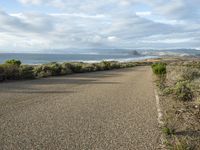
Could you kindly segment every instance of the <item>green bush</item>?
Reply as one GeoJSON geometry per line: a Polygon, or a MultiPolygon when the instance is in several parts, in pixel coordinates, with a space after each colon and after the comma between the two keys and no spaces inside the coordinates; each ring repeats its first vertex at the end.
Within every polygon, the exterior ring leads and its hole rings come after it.
{"type": "Polygon", "coordinates": [[[172,87],[165,87],[162,91],[162,92],[164,95],[168,95],[173,94],[174,90],[172,87]]]}
{"type": "Polygon", "coordinates": [[[34,67],[34,74],[37,78],[46,77],[52,76],[52,72],[49,66],[45,65],[42,65],[34,67]]]}
{"type": "Polygon", "coordinates": [[[127,64],[125,63],[120,63],[120,68],[126,68],[127,66],[127,64]]]}
{"type": "Polygon", "coordinates": [[[34,73],[36,77],[41,77],[56,76],[61,75],[62,67],[62,65],[57,63],[48,63],[50,64],[39,65],[41,66],[36,66],[34,69],[34,73]]]}
{"type": "Polygon", "coordinates": [[[104,67],[102,63],[95,63],[93,64],[94,66],[96,71],[103,71],[104,69],[104,67]]]}
{"type": "Polygon", "coordinates": [[[71,63],[71,68],[69,69],[71,69],[73,73],[82,73],[84,71],[82,69],[83,63],[71,63]]]}
{"type": "Polygon", "coordinates": [[[134,67],[140,65],[140,63],[128,62],[124,63],[125,66],[123,67],[127,68],[134,67]]]}
{"type": "Polygon", "coordinates": [[[48,64],[50,71],[53,76],[56,76],[61,75],[62,66],[60,64],[56,63],[51,63],[49,64],[48,64]]]}
{"type": "Polygon", "coordinates": [[[35,78],[34,71],[34,67],[32,66],[26,65],[22,65],[24,66],[20,66],[19,72],[21,80],[22,79],[34,79],[35,78]]]}
{"type": "Polygon", "coordinates": [[[167,72],[166,68],[166,64],[164,63],[154,63],[153,65],[152,63],[152,68],[153,72],[157,75],[162,75],[166,74],[166,70],[167,72]]]}
{"type": "Polygon", "coordinates": [[[4,69],[4,78],[7,80],[15,80],[20,78],[19,71],[19,67],[17,65],[9,64],[3,64],[2,66],[4,69]]]}
{"type": "Polygon", "coordinates": [[[95,65],[91,64],[83,64],[82,67],[82,72],[91,72],[96,71],[96,69],[95,65]]]}
{"type": "Polygon", "coordinates": [[[5,74],[3,65],[0,65],[0,81],[6,80],[5,79],[5,74]]]}
{"type": "Polygon", "coordinates": [[[171,128],[165,126],[165,127],[162,128],[162,132],[166,135],[171,135],[175,133],[175,129],[171,128]]]}
{"type": "Polygon", "coordinates": [[[105,61],[102,62],[103,68],[104,70],[108,70],[112,69],[111,66],[111,62],[105,61]]]}
{"type": "Polygon", "coordinates": [[[21,65],[21,61],[19,60],[11,59],[13,60],[9,60],[5,61],[5,64],[7,64],[19,66],[21,65]]]}
{"type": "Polygon", "coordinates": [[[5,61],[5,63],[1,65],[0,66],[0,81],[5,80],[12,80],[19,79],[20,77],[19,72],[19,68],[21,64],[21,61],[12,59],[13,60],[9,60],[5,61]]]}
{"type": "Polygon", "coordinates": [[[72,73],[71,66],[71,64],[69,63],[63,63],[61,66],[61,75],[65,75],[70,74],[72,73]]]}

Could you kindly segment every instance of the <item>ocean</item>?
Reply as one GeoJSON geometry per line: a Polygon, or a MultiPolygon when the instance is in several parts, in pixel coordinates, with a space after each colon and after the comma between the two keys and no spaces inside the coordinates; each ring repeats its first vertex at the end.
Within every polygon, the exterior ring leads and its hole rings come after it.
{"type": "Polygon", "coordinates": [[[192,49],[174,49],[172,50],[142,50],[134,51],[136,50],[130,51],[124,51],[120,53],[116,53],[98,54],[35,54],[15,53],[0,53],[0,64],[5,62],[6,60],[13,59],[22,60],[20,61],[24,64],[43,64],[53,62],[61,62],[59,63],[66,62],[90,62],[111,61],[118,61],[122,62],[133,61],[143,60],[151,58],[156,58],[166,56],[181,56],[179,57],[186,56],[193,56],[200,57],[200,50],[192,49]]]}
{"type": "Polygon", "coordinates": [[[91,62],[110,61],[118,61],[122,62],[129,61],[135,61],[142,60],[150,58],[155,58],[156,56],[139,55],[132,55],[124,54],[126,55],[120,54],[113,54],[109,55],[97,54],[31,54],[13,53],[0,53],[0,64],[5,62],[6,60],[13,59],[22,60],[20,61],[24,64],[43,64],[53,62],[91,62]]]}

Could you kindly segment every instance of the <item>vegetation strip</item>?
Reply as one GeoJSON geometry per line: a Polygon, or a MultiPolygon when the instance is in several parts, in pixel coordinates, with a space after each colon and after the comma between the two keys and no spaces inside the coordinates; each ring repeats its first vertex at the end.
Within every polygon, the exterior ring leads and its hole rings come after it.
{"type": "Polygon", "coordinates": [[[164,121],[162,131],[164,135],[166,149],[173,150],[199,150],[200,145],[199,140],[200,142],[200,92],[199,94],[200,88],[200,60],[194,61],[185,61],[169,62],[163,63],[165,62],[156,63],[152,65],[152,69],[157,78],[156,82],[159,88],[159,92],[160,104],[164,113],[163,116],[164,121]]]}
{"type": "Polygon", "coordinates": [[[41,78],[53,76],[68,75],[68,74],[79,73],[91,72],[109,70],[115,69],[126,68],[142,65],[148,65],[152,63],[150,62],[127,62],[107,61],[103,61],[99,63],[93,63],[73,62],[60,63],[54,62],[50,63],[41,65],[22,65],[20,60],[9,60],[4,63],[5,64],[0,64],[0,81],[10,80],[31,79],[41,78]]]}

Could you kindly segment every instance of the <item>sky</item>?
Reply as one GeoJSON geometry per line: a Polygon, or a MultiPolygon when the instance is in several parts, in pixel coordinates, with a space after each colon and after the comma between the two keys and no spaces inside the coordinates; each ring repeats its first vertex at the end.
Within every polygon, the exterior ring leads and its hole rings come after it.
{"type": "Polygon", "coordinates": [[[47,53],[72,52],[76,50],[85,51],[89,49],[97,49],[101,52],[101,49],[165,49],[188,48],[200,49],[200,0],[4,0],[0,0],[0,52],[19,52],[32,53],[36,52],[47,53]]]}

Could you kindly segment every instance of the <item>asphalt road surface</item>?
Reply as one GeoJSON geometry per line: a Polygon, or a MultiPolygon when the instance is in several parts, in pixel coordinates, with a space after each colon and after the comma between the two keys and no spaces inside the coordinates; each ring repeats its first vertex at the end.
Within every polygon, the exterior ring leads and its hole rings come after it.
{"type": "Polygon", "coordinates": [[[136,68],[90,73],[80,74],[42,79],[4,83],[0,83],[0,150],[26,150],[30,149],[37,150],[59,150],[59,149],[74,150],[153,150],[157,147],[159,137],[156,104],[153,87],[151,67],[134,67],[136,68]]]}

